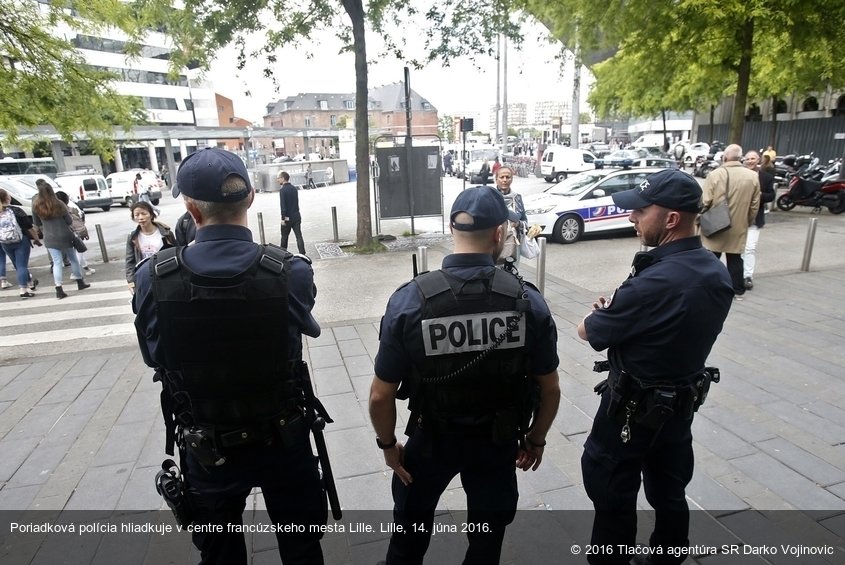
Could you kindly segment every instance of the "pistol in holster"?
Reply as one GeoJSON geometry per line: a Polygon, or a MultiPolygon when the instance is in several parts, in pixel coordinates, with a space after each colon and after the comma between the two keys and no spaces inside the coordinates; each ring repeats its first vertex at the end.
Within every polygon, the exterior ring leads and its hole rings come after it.
{"type": "Polygon", "coordinates": [[[171,459],[162,461],[162,468],[157,474],[155,478],[156,491],[164,500],[173,513],[177,523],[184,529],[193,524],[193,512],[187,492],[187,486],[176,463],[171,459]]]}

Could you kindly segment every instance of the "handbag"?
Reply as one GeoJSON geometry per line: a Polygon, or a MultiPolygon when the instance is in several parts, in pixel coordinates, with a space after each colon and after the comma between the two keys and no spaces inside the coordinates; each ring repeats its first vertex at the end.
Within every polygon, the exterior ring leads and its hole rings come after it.
{"type": "Polygon", "coordinates": [[[87,251],[87,247],[83,240],[74,234],[72,240],[72,244],[74,249],[79,253],[83,253],[87,251]]]}
{"type": "Polygon", "coordinates": [[[524,235],[520,244],[520,254],[524,257],[528,259],[536,258],[539,253],[539,246],[535,238],[531,238],[526,235],[524,235]]]}
{"type": "Polygon", "coordinates": [[[731,218],[728,200],[729,184],[729,174],[726,168],[727,179],[725,191],[725,198],[720,204],[712,206],[706,211],[701,214],[699,218],[701,234],[707,237],[717,234],[731,227],[731,218]]]}

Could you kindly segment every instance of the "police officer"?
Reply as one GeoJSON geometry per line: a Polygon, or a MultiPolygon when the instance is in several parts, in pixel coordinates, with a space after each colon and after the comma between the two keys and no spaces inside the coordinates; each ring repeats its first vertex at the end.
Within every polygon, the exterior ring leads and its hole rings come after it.
{"type": "Polygon", "coordinates": [[[143,359],[164,383],[163,403],[170,455],[174,438],[179,446],[183,473],[195,525],[222,525],[222,532],[204,531],[193,533],[193,542],[200,551],[203,564],[246,564],[247,558],[243,533],[229,532],[228,524],[241,524],[246,499],[254,487],[260,487],[273,524],[304,526],[305,533],[277,533],[279,552],[284,564],[323,564],[319,533],[309,533],[309,524],[326,524],[327,512],[317,462],[311,448],[308,428],[303,421],[299,367],[302,334],[317,338],[321,330],[311,314],[316,295],[310,263],[277,247],[256,245],[247,226],[247,210],[255,198],[244,163],[235,155],[215,147],[190,154],[180,165],[173,196],[183,195],[185,206],[197,224],[195,244],[159,253],[138,267],[134,299],[135,323],[143,359]]]}
{"type": "Polygon", "coordinates": [[[702,192],[696,180],[680,170],[666,170],[651,175],[637,188],[611,195],[616,206],[632,210],[630,218],[642,243],[654,249],[636,254],[630,277],[608,298],[601,296],[578,327],[578,335],[598,351],[608,349],[609,379],[596,388],[603,395],[581,460],[585,488],[595,507],[591,544],[610,550],[590,556],[590,563],[629,563],[631,556],[619,547],[634,547],[636,534],[636,506],[641,474],[647,500],[655,511],[655,528],[650,538],[651,547],[661,547],[665,556],[644,561],[650,563],[681,563],[683,558],[666,557],[669,547],[688,547],[689,513],[684,491],[693,474],[693,457],[691,427],[693,413],[704,399],[714,372],[705,370],[705,363],[731,306],[733,293],[727,269],[703,246],[694,229],[702,192]]]}
{"type": "Polygon", "coordinates": [[[370,395],[370,416],[387,465],[393,470],[394,521],[402,528],[392,535],[386,564],[421,564],[430,540],[436,502],[454,476],[460,473],[468,504],[468,522],[488,525],[489,532],[468,532],[469,546],[464,563],[498,563],[505,528],[514,518],[518,495],[515,468],[536,470],[542,460],[547,433],[557,412],[559,401],[558,366],[556,326],[543,299],[535,287],[494,265],[504,243],[508,210],[501,194],[492,187],[474,187],[459,193],[450,213],[455,252],[444,259],[442,269],[421,275],[398,289],[390,299],[380,327],[380,343],[370,395]],[[410,398],[409,438],[405,446],[396,439],[396,398],[410,398]],[[536,409],[532,425],[527,425],[532,411],[536,409]]]}

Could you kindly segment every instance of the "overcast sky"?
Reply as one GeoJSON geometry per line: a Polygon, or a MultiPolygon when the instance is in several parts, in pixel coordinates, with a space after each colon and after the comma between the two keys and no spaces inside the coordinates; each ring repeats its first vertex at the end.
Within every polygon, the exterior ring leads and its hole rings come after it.
{"type": "MultiPolygon", "coordinates": [[[[276,74],[280,91],[275,91],[271,80],[263,78],[261,62],[251,63],[239,74],[236,68],[236,54],[232,48],[224,51],[212,65],[207,77],[212,83],[215,91],[234,100],[235,115],[262,124],[266,105],[281,98],[307,92],[341,93],[355,91],[354,58],[352,53],[338,54],[338,43],[324,42],[314,59],[307,59],[304,52],[291,48],[281,51],[276,74]],[[248,89],[252,92],[251,98],[244,94],[248,89]]],[[[490,106],[496,102],[496,61],[486,57],[478,60],[479,70],[468,61],[454,61],[450,67],[430,66],[420,70],[411,70],[410,84],[414,90],[434,105],[442,115],[458,115],[474,110],[480,112],[485,126],[490,106]]],[[[555,59],[559,49],[548,44],[543,27],[526,24],[523,29],[524,43],[521,51],[508,49],[508,103],[524,102],[529,105],[529,120],[532,114],[534,102],[542,100],[571,101],[572,73],[561,79],[561,63],[555,59]]],[[[370,88],[403,80],[403,63],[395,60],[381,60],[369,66],[369,84],[370,88]]],[[[377,50],[368,46],[369,56],[373,57],[377,50]]],[[[368,42],[375,42],[374,34],[368,34],[368,42]]]]}

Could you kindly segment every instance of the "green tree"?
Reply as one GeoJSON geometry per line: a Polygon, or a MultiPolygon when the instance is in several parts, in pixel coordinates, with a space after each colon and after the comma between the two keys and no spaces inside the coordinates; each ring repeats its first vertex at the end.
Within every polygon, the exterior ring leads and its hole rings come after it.
{"type": "Polygon", "coordinates": [[[594,68],[597,90],[605,90],[590,98],[600,112],[621,108],[648,107],[652,114],[665,110],[702,109],[728,95],[734,96],[729,142],[741,140],[745,111],[750,98],[775,96],[791,92],[804,92],[845,85],[845,32],[841,23],[845,17],[845,4],[838,0],[791,1],[776,3],[759,0],[631,0],[626,2],[569,0],[547,3],[536,0],[522,0],[528,12],[536,16],[570,47],[578,44],[594,53],[612,55],[594,68]]]}
{"type": "Polygon", "coordinates": [[[70,12],[59,8],[59,4],[40,4],[31,1],[0,0],[0,100],[0,130],[5,131],[5,141],[11,145],[32,146],[32,141],[20,136],[35,126],[53,125],[64,141],[70,142],[81,136],[88,137],[93,151],[108,157],[113,149],[113,126],[128,128],[146,118],[139,98],[120,96],[112,87],[113,75],[87,66],[81,56],[68,41],[55,36],[51,31],[61,24],[75,30],[96,30],[103,25],[96,22],[119,21],[131,32],[136,24],[129,7],[117,1],[109,1],[74,4],[74,10],[88,22],[71,16],[70,12]]]}
{"type": "Polygon", "coordinates": [[[356,190],[357,216],[356,244],[360,247],[370,247],[372,239],[369,172],[369,128],[367,116],[368,81],[366,31],[370,30],[383,38],[385,55],[394,56],[417,67],[439,59],[447,66],[450,58],[495,53],[496,36],[501,29],[517,46],[522,38],[517,36],[520,27],[511,25],[509,18],[510,0],[442,0],[424,7],[414,0],[370,0],[365,6],[361,0],[185,0],[185,10],[173,15],[169,0],[144,0],[141,4],[146,21],[153,27],[161,26],[173,39],[178,48],[170,63],[179,66],[193,60],[205,68],[217,50],[234,44],[239,51],[239,64],[242,69],[248,59],[263,58],[266,62],[263,74],[272,78],[277,66],[277,52],[281,47],[317,41],[327,33],[335,34],[344,42],[344,50],[354,53],[356,77],[355,112],[357,184],[356,190]],[[417,58],[406,56],[404,40],[408,37],[423,37],[424,55],[417,58]],[[263,33],[264,44],[257,52],[248,52],[246,38],[263,33]]]}
{"type": "Polygon", "coordinates": [[[455,140],[455,129],[453,125],[454,121],[453,117],[448,115],[439,116],[438,128],[441,139],[448,143],[453,143],[455,140]]]}

